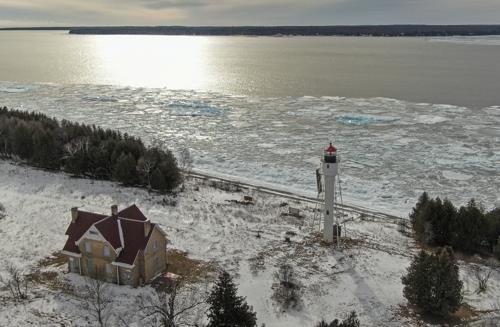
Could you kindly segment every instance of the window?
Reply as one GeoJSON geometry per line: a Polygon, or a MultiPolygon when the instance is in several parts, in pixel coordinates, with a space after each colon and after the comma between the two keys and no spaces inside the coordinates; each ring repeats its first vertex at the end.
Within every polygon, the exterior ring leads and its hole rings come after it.
{"type": "Polygon", "coordinates": [[[109,257],[110,255],[110,250],[108,246],[106,245],[104,245],[104,255],[105,257],[109,257]]]}
{"type": "Polygon", "coordinates": [[[106,264],[106,272],[107,274],[111,274],[112,272],[112,268],[111,264],[106,264]]]}
{"type": "Polygon", "coordinates": [[[156,251],[158,247],[158,241],[156,240],[154,240],[153,246],[153,250],[156,251]]]}
{"type": "Polygon", "coordinates": [[[158,269],[160,265],[159,260],[160,259],[156,256],[155,255],[154,262],[155,269],[158,269]]]}
{"type": "Polygon", "coordinates": [[[89,234],[94,235],[98,235],[98,233],[97,232],[93,230],[89,230],[89,234]]]}
{"type": "Polygon", "coordinates": [[[88,258],[90,259],[87,259],[87,268],[88,274],[91,274],[93,271],[93,263],[92,259],[88,258]]]}
{"type": "Polygon", "coordinates": [[[87,253],[91,253],[92,251],[91,243],[89,242],[85,242],[85,250],[87,253]]]}
{"type": "Polygon", "coordinates": [[[131,272],[127,272],[126,276],[127,280],[127,284],[130,285],[132,285],[132,276],[131,272]]]}

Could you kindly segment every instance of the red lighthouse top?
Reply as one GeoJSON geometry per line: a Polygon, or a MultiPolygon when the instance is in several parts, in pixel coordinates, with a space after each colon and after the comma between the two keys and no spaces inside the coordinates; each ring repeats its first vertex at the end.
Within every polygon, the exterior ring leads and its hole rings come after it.
{"type": "Polygon", "coordinates": [[[333,146],[331,142],[330,142],[329,146],[326,150],[326,152],[331,153],[333,153],[337,151],[337,149],[333,146]]]}

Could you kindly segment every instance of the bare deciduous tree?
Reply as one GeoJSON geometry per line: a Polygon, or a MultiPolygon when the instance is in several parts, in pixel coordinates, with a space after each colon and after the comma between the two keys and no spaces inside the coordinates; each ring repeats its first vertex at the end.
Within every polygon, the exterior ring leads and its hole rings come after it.
{"type": "Polygon", "coordinates": [[[20,301],[28,298],[28,282],[27,278],[19,269],[14,266],[10,264],[8,265],[6,271],[7,271],[7,275],[6,279],[0,276],[0,284],[4,285],[8,289],[11,294],[12,298],[16,301],[20,301]]]}
{"type": "Polygon", "coordinates": [[[88,151],[89,143],[89,139],[86,137],[83,137],[76,139],[64,145],[64,150],[66,154],[66,157],[70,157],[70,158],[81,152],[85,152],[88,151]]]}
{"type": "Polygon", "coordinates": [[[478,283],[477,293],[482,293],[486,291],[488,287],[488,282],[492,272],[492,268],[483,268],[477,265],[475,266],[474,267],[474,276],[475,276],[478,283]]]}
{"type": "Polygon", "coordinates": [[[284,309],[295,308],[299,306],[301,301],[301,295],[302,287],[301,283],[297,279],[295,273],[292,266],[288,264],[282,264],[279,268],[274,274],[275,283],[273,285],[273,291],[274,289],[273,297],[284,309]]]}
{"type": "Polygon", "coordinates": [[[139,159],[137,167],[138,171],[146,178],[148,184],[147,186],[149,192],[151,189],[151,174],[153,170],[154,166],[154,165],[153,161],[149,158],[145,157],[143,157],[139,159]]]}
{"type": "Polygon", "coordinates": [[[85,277],[85,284],[80,290],[79,296],[84,306],[99,325],[101,327],[107,326],[108,321],[112,317],[111,312],[113,305],[113,298],[109,288],[110,288],[110,284],[104,281],[104,275],[102,270],[96,269],[96,271],[91,278],[89,277],[85,277]]]}
{"type": "Polygon", "coordinates": [[[180,151],[179,163],[181,168],[184,172],[186,175],[190,173],[193,165],[193,161],[189,148],[185,147],[180,151]]]}
{"type": "Polygon", "coordinates": [[[164,287],[156,287],[153,295],[143,296],[139,296],[139,309],[141,317],[151,326],[174,327],[196,326],[203,312],[203,308],[207,298],[207,291],[201,289],[195,285],[189,283],[186,278],[181,278],[171,281],[164,287]]]}

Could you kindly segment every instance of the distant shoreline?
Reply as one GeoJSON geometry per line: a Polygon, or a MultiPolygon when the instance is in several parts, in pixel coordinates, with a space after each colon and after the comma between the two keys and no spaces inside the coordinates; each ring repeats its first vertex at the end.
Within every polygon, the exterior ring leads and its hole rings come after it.
{"type": "Polygon", "coordinates": [[[0,28],[0,31],[41,31],[54,30],[69,31],[69,34],[94,35],[187,35],[210,36],[368,36],[401,37],[448,36],[471,36],[500,35],[500,24],[495,25],[364,25],[352,26],[348,25],[340,26],[148,26],[134,26],[82,27],[34,27],[0,28]]]}

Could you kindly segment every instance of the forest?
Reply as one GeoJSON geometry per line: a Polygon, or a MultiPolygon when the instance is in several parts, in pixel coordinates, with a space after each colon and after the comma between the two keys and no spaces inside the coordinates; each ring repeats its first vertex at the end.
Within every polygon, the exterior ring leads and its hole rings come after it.
{"type": "Polygon", "coordinates": [[[495,208],[488,212],[472,199],[464,206],[458,208],[454,206],[452,202],[447,199],[442,200],[439,198],[432,199],[425,191],[420,197],[416,205],[410,214],[410,220],[417,240],[426,244],[434,246],[450,246],[454,249],[466,253],[494,254],[500,259],[500,208],[495,208]]]}
{"type": "Polygon", "coordinates": [[[182,176],[175,157],[170,150],[159,147],[146,147],[141,139],[126,134],[92,125],[87,125],[64,120],[60,122],[41,113],[13,110],[2,107],[0,111],[0,156],[6,158],[24,162],[35,167],[53,170],[62,170],[74,176],[96,179],[113,180],[128,186],[142,186],[152,190],[163,192],[171,191],[181,183],[182,176]]]}

